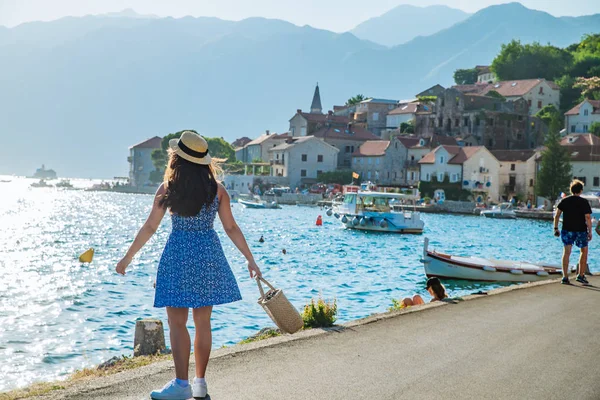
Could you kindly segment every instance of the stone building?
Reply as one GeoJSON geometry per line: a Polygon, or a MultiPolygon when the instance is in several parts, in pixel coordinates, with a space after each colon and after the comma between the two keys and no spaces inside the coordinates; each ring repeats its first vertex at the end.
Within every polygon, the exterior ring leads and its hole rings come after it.
{"type": "Polygon", "coordinates": [[[157,149],[161,149],[162,138],[155,136],[155,137],[148,139],[129,148],[130,154],[128,157],[128,161],[130,165],[129,176],[130,185],[136,187],[141,187],[152,184],[150,181],[150,173],[156,169],[151,156],[153,151],[157,149]]]}
{"type": "Polygon", "coordinates": [[[542,144],[547,127],[540,119],[530,116],[527,102],[523,98],[515,101],[506,101],[497,98],[475,94],[466,94],[454,88],[450,88],[438,97],[430,112],[417,112],[415,132],[418,136],[429,136],[435,134],[449,136],[463,139],[467,138],[466,145],[484,145],[489,149],[527,149],[534,148],[542,144]]]}
{"type": "Polygon", "coordinates": [[[321,173],[335,170],[338,164],[337,159],[339,149],[336,148],[322,140],[313,136],[306,136],[302,137],[289,137],[282,143],[268,150],[270,155],[271,171],[271,176],[287,177],[289,180],[289,186],[293,188],[302,186],[308,184],[316,183],[321,173]]]}
{"type": "Polygon", "coordinates": [[[354,114],[354,122],[361,125],[374,134],[380,137],[382,136],[382,132],[387,128],[387,116],[389,112],[395,109],[398,105],[398,101],[394,100],[370,98],[359,103],[354,114]]]}
{"type": "Polygon", "coordinates": [[[522,196],[524,201],[530,199],[533,204],[535,184],[535,170],[536,150],[493,150],[492,153],[500,163],[499,175],[498,176],[500,190],[500,194],[506,201],[516,195],[522,196]]]}

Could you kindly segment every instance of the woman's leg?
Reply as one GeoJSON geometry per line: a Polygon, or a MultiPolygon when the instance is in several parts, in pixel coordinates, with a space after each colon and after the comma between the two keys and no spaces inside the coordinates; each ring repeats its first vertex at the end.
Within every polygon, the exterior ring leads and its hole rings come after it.
{"type": "Polygon", "coordinates": [[[425,303],[421,296],[417,294],[418,295],[413,296],[413,298],[412,300],[414,305],[418,305],[425,304],[425,303]]]}
{"type": "Polygon", "coordinates": [[[167,311],[170,334],[171,347],[175,366],[176,378],[183,380],[188,380],[189,362],[190,350],[191,346],[189,333],[186,326],[188,318],[189,310],[188,308],[179,308],[167,307],[167,311]]]}
{"type": "Polygon", "coordinates": [[[195,325],[195,333],[194,350],[196,377],[199,378],[204,378],[212,347],[211,318],[212,306],[206,306],[208,307],[197,308],[193,309],[193,317],[195,325]]]}
{"type": "Polygon", "coordinates": [[[404,304],[405,307],[408,307],[413,305],[413,301],[412,299],[407,297],[402,300],[401,304],[404,304]]]}

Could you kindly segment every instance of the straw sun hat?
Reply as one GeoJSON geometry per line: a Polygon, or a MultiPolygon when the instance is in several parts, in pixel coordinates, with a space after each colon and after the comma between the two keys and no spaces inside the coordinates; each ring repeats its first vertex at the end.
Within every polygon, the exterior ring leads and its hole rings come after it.
{"type": "Polygon", "coordinates": [[[178,155],[184,159],[193,163],[204,165],[208,165],[211,164],[211,158],[208,152],[208,145],[206,141],[202,136],[190,131],[185,131],[179,139],[170,139],[169,144],[170,148],[178,155]]]}

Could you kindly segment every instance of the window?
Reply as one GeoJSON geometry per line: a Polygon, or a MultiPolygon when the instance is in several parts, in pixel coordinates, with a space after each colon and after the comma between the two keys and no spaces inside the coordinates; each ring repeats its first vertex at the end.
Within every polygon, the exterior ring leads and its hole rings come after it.
{"type": "Polygon", "coordinates": [[[588,109],[585,109],[584,112],[584,116],[588,116],[588,109]]]}
{"type": "Polygon", "coordinates": [[[371,165],[372,163],[372,158],[368,158],[368,164],[371,165]]]}
{"type": "Polygon", "coordinates": [[[488,141],[488,145],[489,147],[493,147],[493,139],[489,139],[488,141]]]}
{"type": "Polygon", "coordinates": [[[443,164],[444,162],[444,156],[441,156],[440,159],[440,164],[443,164]]]}
{"type": "Polygon", "coordinates": [[[371,171],[368,171],[367,176],[368,179],[371,179],[371,171]]]}
{"type": "Polygon", "coordinates": [[[588,125],[583,125],[583,132],[586,133],[588,132],[588,125]]]}
{"type": "Polygon", "coordinates": [[[411,155],[411,161],[414,161],[415,159],[414,155],[411,155]]]}
{"type": "Polygon", "coordinates": [[[543,88],[541,85],[539,89],[539,94],[543,95],[544,93],[543,88]]]}
{"type": "Polygon", "coordinates": [[[301,127],[301,136],[306,136],[306,129],[308,128],[304,127],[301,127]]]}
{"type": "Polygon", "coordinates": [[[460,99],[457,95],[457,97],[455,97],[455,105],[458,106],[460,105],[460,99]]]}
{"type": "Polygon", "coordinates": [[[282,154],[282,162],[285,166],[285,154],[282,154]]]}
{"type": "Polygon", "coordinates": [[[477,116],[475,121],[475,125],[478,126],[480,126],[480,120],[479,116],[477,116]]]}
{"type": "Polygon", "coordinates": [[[387,175],[387,179],[391,178],[390,177],[390,173],[388,170],[387,175]]]}
{"type": "Polygon", "coordinates": [[[295,132],[295,127],[292,127],[291,130],[292,136],[294,136],[295,132]]]}
{"type": "Polygon", "coordinates": [[[318,177],[324,172],[322,170],[317,170],[317,177],[318,177]]]}
{"type": "Polygon", "coordinates": [[[302,154],[301,157],[302,161],[305,162],[307,161],[307,156],[306,154],[302,154]]]}
{"type": "Polygon", "coordinates": [[[516,164],[515,166],[514,162],[512,165],[511,163],[511,169],[509,170],[514,171],[515,171],[516,164]]]}
{"type": "Polygon", "coordinates": [[[443,97],[441,100],[441,107],[444,107],[445,105],[445,100],[443,97]]]}
{"type": "Polygon", "coordinates": [[[379,165],[380,164],[380,160],[378,157],[376,160],[376,165],[379,165]]]}
{"type": "Polygon", "coordinates": [[[430,127],[434,127],[435,125],[435,118],[430,118],[429,121],[429,125],[430,127]]]}
{"type": "Polygon", "coordinates": [[[378,121],[379,119],[379,114],[378,112],[374,112],[372,116],[373,121],[378,121]]]}
{"type": "Polygon", "coordinates": [[[459,118],[456,118],[455,121],[455,127],[459,127],[460,126],[460,122],[459,118]]]}
{"type": "Polygon", "coordinates": [[[469,119],[468,117],[464,117],[464,121],[463,122],[465,127],[467,127],[469,124],[469,119]]]}
{"type": "Polygon", "coordinates": [[[398,142],[395,143],[395,148],[398,149],[398,142]]]}
{"type": "Polygon", "coordinates": [[[360,164],[364,164],[363,158],[358,159],[360,160],[360,164]]]}
{"type": "Polygon", "coordinates": [[[530,187],[533,187],[534,185],[534,180],[532,179],[530,179],[529,184],[530,187]]]}
{"type": "Polygon", "coordinates": [[[540,100],[539,99],[537,105],[538,109],[541,109],[542,107],[542,101],[540,100]]]}
{"type": "Polygon", "coordinates": [[[276,153],[276,160],[280,159],[279,158],[279,153],[276,153]]]}
{"type": "Polygon", "coordinates": [[[593,180],[593,186],[595,187],[599,187],[600,185],[600,177],[594,177],[593,180]]]}
{"type": "Polygon", "coordinates": [[[440,117],[438,119],[438,127],[442,127],[443,125],[443,119],[444,118],[440,117]]]}
{"type": "Polygon", "coordinates": [[[577,179],[583,182],[584,186],[586,183],[586,177],[573,177],[573,179],[577,179]]]}
{"type": "Polygon", "coordinates": [[[351,146],[351,152],[353,153],[355,150],[354,146],[351,146]]]}
{"type": "Polygon", "coordinates": [[[430,181],[430,175],[428,172],[426,175],[426,181],[430,181]]]}
{"type": "Polygon", "coordinates": [[[350,153],[350,146],[345,146],[345,151],[346,153],[350,153]]]}
{"type": "Polygon", "coordinates": [[[523,116],[519,115],[518,117],[518,121],[521,121],[519,122],[523,121],[523,116]]]}
{"type": "Polygon", "coordinates": [[[520,140],[522,139],[522,134],[520,133],[517,134],[517,139],[520,140]]]}
{"type": "Polygon", "coordinates": [[[323,162],[323,155],[318,155],[317,158],[317,162],[323,162]]]}
{"type": "Polygon", "coordinates": [[[356,164],[357,164],[358,160],[357,162],[358,159],[357,158],[353,158],[353,163],[356,164]]]}
{"type": "Polygon", "coordinates": [[[303,169],[301,171],[301,177],[306,177],[307,175],[307,171],[303,169]]]}
{"type": "Polygon", "coordinates": [[[438,177],[437,175],[438,182],[443,182],[444,180],[444,175],[446,174],[442,173],[438,173],[438,177]]]}
{"type": "Polygon", "coordinates": [[[491,126],[494,126],[494,120],[493,118],[489,118],[488,120],[488,124],[491,126]]]}
{"type": "Polygon", "coordinates": [[[574,133],[576,129],[576,126],[575,125],[571,125],[571,133],[574,133]]]}
{"type": "Polygon", "coordinates": [[[530,98],[528,101],[528,106],[531,107],[532,106],[532,102],[530,98]]]}

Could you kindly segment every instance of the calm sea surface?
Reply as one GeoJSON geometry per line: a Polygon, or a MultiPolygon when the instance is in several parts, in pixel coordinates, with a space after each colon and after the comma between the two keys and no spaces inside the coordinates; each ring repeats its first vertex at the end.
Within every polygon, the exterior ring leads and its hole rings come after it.
{"type": "MultiPolygon", "coordinates": [[[[136,318],[156,317],[167,323],[164,309],[153,309],[153,285],[158,261],[170,230],[170,219],[166,216],[160,229],[136,258],[124,278],[114,272],[115,264],[125,252],[151,208],[152,196],[29,188],[31,180],[8,178],[14,182],[0,184],[0,391],[36,381],[59,379],[78,369],[97,364],[115,355],[131,354],[136,318]],[[96,251],[93,264],[83,266],[77,260],[78,254],[91,247],[96,251]]],[[[336,220],[317,208],[286,206],[280,210],[252,210],[234,203],[233,213],[246,236],[265,277],[283,290],[296,307],[300,308],[313,297],[338,300],[339,323],[385,311],[391,304],[391,299],[419,293],[429,299],[424,287],[425,277],[420,260],[425,235],[437,249],[457,254],[490,256],[519,260],[558,262],[561,250],[559,240],[553,237],[550,222],[489,220],[482,217],[424,214],[425,232],[423,236],[377,234],[346,230],[336,220]],[[324,226],[315,227],[317,214],[323,214],[324,226]],[[262,234],[266,243],[257,242],[262,234]]],[[[243,301],[216,307],[213,314],[214,347],[233,344],[272,323],[256,303],[258,292],[255,282],[249,278],[244,259],[226,236],[218,219],[215,225],[243,295],[243,301]]],[[[499,286],[487,284],[449,282],[447,286],[452,295],[462,295],[499,286]]],[[[591,267],[597,269],[600,251],[596,237],[591,244],[591,267]]],[[[90,181],[75,181],[76,186],[90,186],[90,181]]]]}

